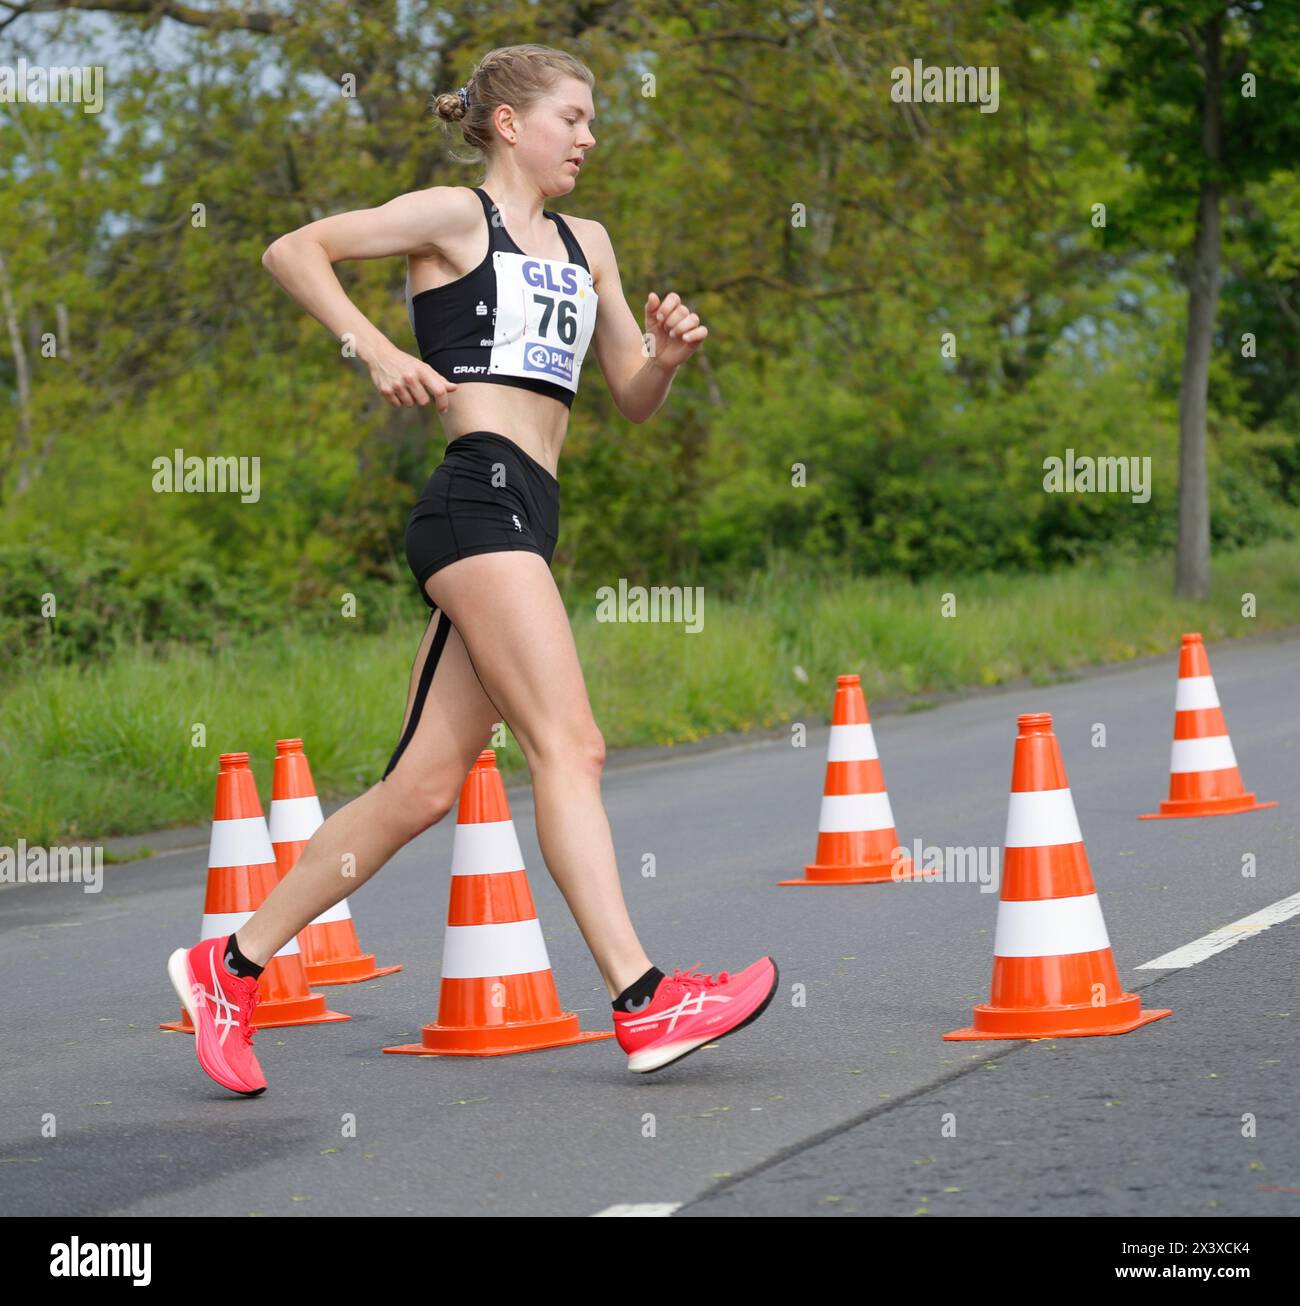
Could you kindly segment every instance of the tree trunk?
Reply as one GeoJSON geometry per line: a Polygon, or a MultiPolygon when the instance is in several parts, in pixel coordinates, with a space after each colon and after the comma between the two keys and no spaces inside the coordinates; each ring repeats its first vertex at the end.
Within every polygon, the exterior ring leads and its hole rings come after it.
{"type": "MultiPolygon", "coordinates": [[[[1221,230],[1220,185],[1213,175],[1202,182],[1189,287],[1187,326],[1179,405],[1180,445],[1178,498],[1179,520],[1175,586],[1176,595],[1201,600],[1209,597],[1210,584],[1210,546],[1206,430],[1208,373],[1219,295],[1221,230]]],[[[1218,164],[1221,141],[1221,30],[1217,19],[1204,32],[1201,63],[1205,77],[1201,143],[1208,162],[1218,164]]]]}
{"type": "Polygon", "coordinates": [[[3,499],[4,484],[13,469],[20,466],[31,442],[32,428],[31,378],[28,357],[24,344],[18,310],[3,253],[0,251],[0,305],[14,358],[17,395],[17,428],[14,440],[5,459],[0,465],[0,500],[3,499]]]}

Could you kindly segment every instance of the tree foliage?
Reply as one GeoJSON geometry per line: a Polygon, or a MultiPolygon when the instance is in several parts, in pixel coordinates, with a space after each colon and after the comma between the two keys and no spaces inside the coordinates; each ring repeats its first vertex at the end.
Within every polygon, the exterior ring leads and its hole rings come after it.
{"type": "MultiPolygon", "coordinates": [[[[1180,258],[1189,238],[1194,73],[1145,15],[1199,7],[1109,1],[1072,10],[1000,0],[757,4],[434,5],[329,1],[264,11],[219,3],[204,11],[122,6],[109,18],[64,6],[58,33],[103,50],[110,96],[99,116],[66,104],[0,104],[0,505],[8,525],[2,615],[22,625],[41,592],[97,584],[113,595],[91,631],[130,611],[141,626],[204,638],[210,626],[186,607],[252,623],[336,610],[342,594],[394,591],[421,609],[401,548],[407,512],[445,445],[431,410],[390,410],[326,332],[279,291],[258,262],[273,238],[326,213],[373,206],[420,186],[478,183],[481,172],[454,161],[425,108],[429,94],[456,86],[489,47],[533,40],[571,50],[595,71],[598,143],[576,193],[556,207],[602,220],[611,234],[637,321],[647,292],[677,290],[711,328],[707,345],[678,375],[667,405],[646,425],[623,421],[590,358],[562,457],[563,517],[554,570],[570,595],[616,579],[740,587],[773,546],[857,572],[944,573],[980,566],[1041,569],[1104,549],[1167,549],[1176,533],[1177,403],[1184,324],[1180,258]],[[1152,458],[1152,500],[1043,494],[1043,459],[1066,451],[1152,458]],[[156,494],[150,465],[173,452],[260,458],[262,496],[156,494]],[[891,71],[913,63],[998,68],[1000,106],[895,101],[891,71]],[[1105,229],[1091,223],[1098,200],[1109,206],[1105,229]]],[[[1283,165],[1295,109],[1272,116],[1242,104],[1222,178],[1229,187],[1222,314],[1210,371],[1210,453],[1214,537],[1225,546],[1283,530],[1300,468],[1300,237],[1295,170],[1283,165]]],[[[341,265],[352,298],[401,347],[411,349],[400,259],[341,265]]],[[[1294,82],[1300,41],[1271,28],[1268,76],[1294,82]]],[[[4,30],[16,57],[40,60],[38,16],[19,13],[4,30]]],[[[373,621],[388,608],[375,597],[359,615],[373,621]]]]}

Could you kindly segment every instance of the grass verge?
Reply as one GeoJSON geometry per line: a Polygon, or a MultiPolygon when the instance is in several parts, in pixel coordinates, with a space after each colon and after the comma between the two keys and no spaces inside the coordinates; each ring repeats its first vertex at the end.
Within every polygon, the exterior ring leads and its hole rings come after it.
{"type": "MultiPolygon", "coordinates": [[[[1024,677],[1043,684],[1091,665],[1164,652],[1173,660],[1182,631],[1199,630],[1209,642],[1300,624],[1300,548],[1280,540],[1216,558],[1211,599],[1201,604],[1173,598],[1168,559],[1089,562],[1055,575],[934,577],[915,583],[889,578],[817,580],[786,566],[754,577],[746,593],[731,602],[704,597],[702,629],[689,634],[680,623],[597,622],[595,596],[566,596],[596,719],[610,748],[676,743],[714,734],[826,719],[838,673],[858,672],[870,699],[992,685],[1024,677]],[[1255,596],[1257,616],[1242,615],[1247,594],[1255,596]]],[[[411,664],[424,624],[415,620],[374,636],[343,627],[338,635],[274,632],[216,654],[184,646],[130,648],[104,664],[82,667],[26,664],[0,687],[0,845],[48,845],[209,821],[218,753],[246,749],[267,806],[276,738],[301,735],[322,797],[352,797],[378,779],[399,737],[411,664]]],[[[497,757],[507,776],[526,771],[517,743],[509,737],[497,757]]]]}

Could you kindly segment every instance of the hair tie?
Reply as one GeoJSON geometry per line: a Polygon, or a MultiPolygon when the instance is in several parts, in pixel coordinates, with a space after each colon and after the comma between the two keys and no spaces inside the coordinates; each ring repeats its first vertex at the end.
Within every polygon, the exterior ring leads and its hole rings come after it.
{"type": "Polygon", "coordinates": [[[469,97],[467,89],[463,86],[456,92],[463,105],[467,110],[469,106],[469,97]]]}

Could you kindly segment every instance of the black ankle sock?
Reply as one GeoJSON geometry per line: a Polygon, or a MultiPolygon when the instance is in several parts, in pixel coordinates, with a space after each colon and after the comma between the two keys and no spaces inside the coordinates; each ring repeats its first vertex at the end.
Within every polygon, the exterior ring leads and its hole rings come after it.
{"type": "Polygon", "coordinates": [[[236,936],[232,933],[225,945],[224,962],[228,972],[237,976],[250,977],[256,979],[260,976],[264,968],[248,960],[239,949],[236,940],[236,936]]]}
{"type": "Polygon", "coordinates": [[[657,968],[652,966],[648,971],[614,1000],[612,1006],[615,1011],[630,1012],[634,1013],[648,1006],[659,984],[666,976],[657,968]]]}

